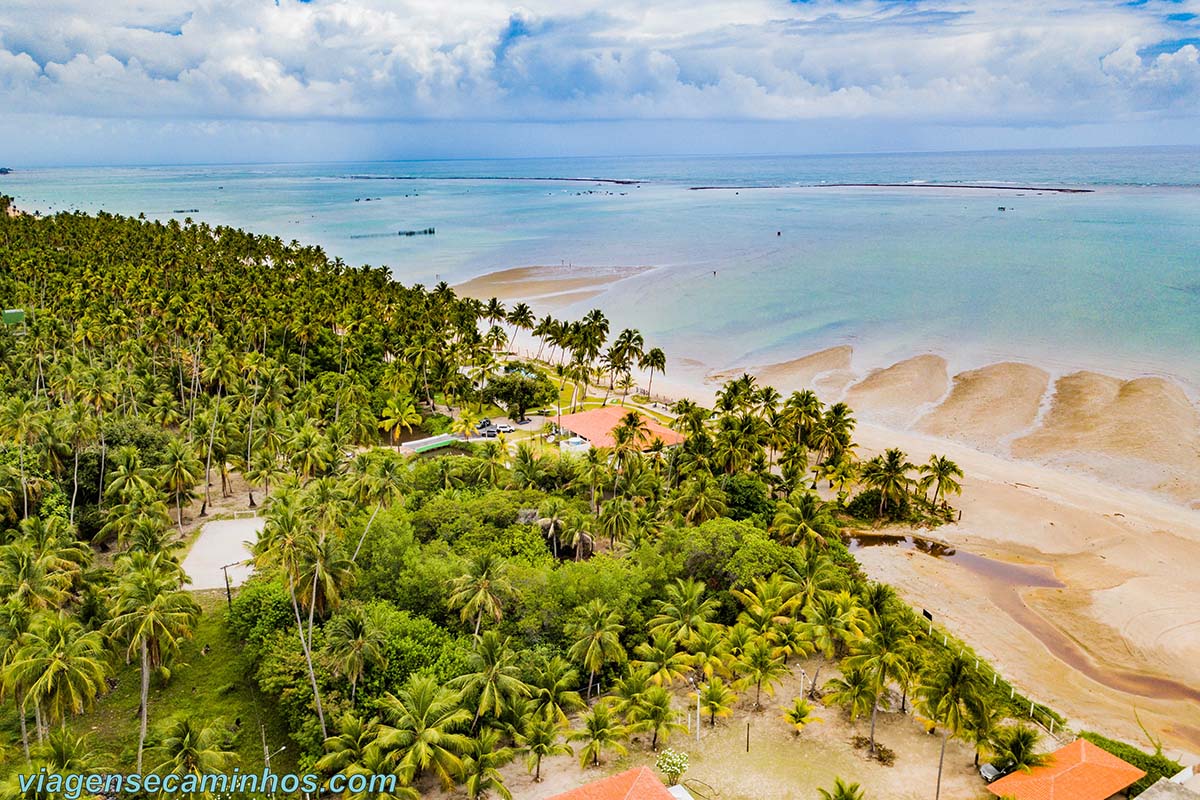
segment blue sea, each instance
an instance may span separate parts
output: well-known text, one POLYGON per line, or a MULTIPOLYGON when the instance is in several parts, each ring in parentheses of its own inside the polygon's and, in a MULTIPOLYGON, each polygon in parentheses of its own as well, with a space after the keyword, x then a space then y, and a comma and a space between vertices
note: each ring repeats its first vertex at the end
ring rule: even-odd
POLYGON ((957 369, 1004 359, 1028 360, 1059 372, 1088 367, 1123 375, 1164 374, 1200 386, 1200 149, 1148 149, 780 157, 598 158, 159 167, 22 169, 0 178, 0 192, 12 195, 20 208, 51 213, 76 209, 204 220, 319 245, 349 264, 387 265, 403 282, 458 282, 492 271, 525 265, 646 266, 654 268, 560 315, 602 307, 617 326, 632 325, 678 360, 693 359, 713 368, 780 361, 837 344, 853 344, 857 362, 875 366, 929 350, 946 356, 957 369), (436 235, 400 237, 396 231, 431 228, 436 235), (1028 189, 966 189, 967 183, 1028 189), (1088 189, 1077 193, 1046 192, 1050 188, 1088 189))

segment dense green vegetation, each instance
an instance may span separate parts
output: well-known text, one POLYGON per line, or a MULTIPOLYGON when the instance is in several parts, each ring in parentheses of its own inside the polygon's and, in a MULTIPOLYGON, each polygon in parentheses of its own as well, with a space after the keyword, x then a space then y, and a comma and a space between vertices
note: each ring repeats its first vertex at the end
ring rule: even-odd
MULTIPOLYGON (((788 660, 817 653, 839 665, 840 676, 810 692, 870 720, 872 753, 877 711, 914 700, 944 736, 970 737, 984 753, 1011 743, 1009 692, 982 679, 970 656, 921 635, 925 627, 888 587, 867 581, 842 543, 839 529, 853 518, 943 520, 963 473, 942 456, 917 467, 899 449, 858 461, 852 409, 800 391, 786 398, 746 375, 723 386, 713 410, 683 399, 669 416, 687 443, 673 449, 651 440, 638 413, 626 414, 613 449, 561 456, 534 436, 464 445, 451 455, 412 459, 393 446, 420 429, 465 431, 495 401, 519 414, 566 393, 569 407, 630 395, 635 369, 662 374, 667 357, 631 329, 613 335, 599 310, 578 321, 535 320, 528 308, 459 298, 448 287, 399 286, 384 269, 350 268, 316 249, 226 228, 63 213, 49 218, 0 216, 0 294, 29 312, 27 328, 0 331, 0 515, 0 661, 6 725, 19 745, 4 755, 10 768, 29 763, 77 771, 94 762, 161 771, 218 771, 255 752, 253 723, 230 724, 220 702, 158 702, 184 662, 196 662, 192 641, 237 638, 245 679, 225 683, 221 695, 261 692, 290 737, 289 758, 325 774, 361 771, 398 774, 404 798, 436 783, 462 786, 470 797, 509 796, 498 769, 519 755, 538 773, 545 757, 572 751, 585 767, 626 751, 635 732, 656 749, 679 729, 672 704, 676 694, 699 693, 709 725, 728 714, 739 695, 758 706, 790 669, 788 660), (236 490, 265 511, 265 528, 253 549, 257 575, 240 590, 227 617, 188 594, 177 554, 190 520, 236 490), (103 735, 78 735, 77 716, 130 691, 139 688, 133 714, 103 735), (503 348, 519 330, 541 342, 534 364, 507 362, 503 348)), ((805 725, 804 698, 797 698, 792 725, 805 725)), ((833 796, 857 796, 849 783, 833 796)))

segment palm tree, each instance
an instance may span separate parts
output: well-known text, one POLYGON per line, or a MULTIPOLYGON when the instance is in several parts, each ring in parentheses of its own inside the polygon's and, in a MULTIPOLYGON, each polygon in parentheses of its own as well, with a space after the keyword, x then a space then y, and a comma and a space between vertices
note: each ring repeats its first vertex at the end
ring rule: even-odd
POLYGON ((482 716, 490 713, 499 718, 511 705, 515 698, 528 698, 532 693, 530 687, 521 680, 520 671, 515 662, 515 656, 508 646, 509 639, 501 637, 494 629, 476 638, 475 649, 468 658, 467 672, 452 680, 447 684, 450 688, 459 690, 464 700, 472 699, 475 707, 471 730, 475 731, 482 716))
POLYGON ((637 645, 634 651, 639 659, 631 662, 631 668, 644 668, 648 672, 650 680, 655 684, 669 686, 689 673, 690 656, 685 652, 679 652, 676 640, 667 633, 660 633, 648 641, 637 645))
POLYGON ((982 694, 982 685, 978 675, 965 657, 959 654, 952 654, 947 658, 939 662, 926 673, 918 690, 918 698, 920 706, 928 717, 942 727, 942 741, 935 800, 940 799, 940 787, 947 739, 952 735, 960 735, 968 726, 971 716, 980 706, 982 694))
POLYGON ((632 729, 651 732, 651 751, 657 751, 660 738, 664 740, 674 731, 682 730, 686 727, 676 721, 676 716, 671 704, 671 695, 664 686, 654 685, 647 689, 637 710, 633 717, 632 729))
POLYGON ((373 749, 378 750, 379 719, 375 717, 365 720, 352 712, 347 711, 337 721, 337 733, 325 739, 323 745, 324 753, 315 764, 317 770, 330 773, 344 773, 361 766, 368 758, 368 751, 373 749))
POLYGON ((17 447, 23 502, 23 518, 29 516, 29 493, 26 463, 26 453, 28 448, 36 444, 45 430, 45 418, 41 406, 34 401, 13 395, 0 409, 0 436, 17 447))
POLYGON ((500 733, 496 730, 489 728, 482 731, 470 744, 464 761, 465 786, 469 800, 479 800, 490 797, 493 792, 505 800, 512 800, 512 794, 504 784, 499 768, 510 762, 516 756, 516 749, 499 746, 500 733))
POLYGON ((863 791, 857 783, 846 783, 840 778, 836 778, 834 786, 832 790, 818 789, 820 796, 820 800, 865 800, 865 795, 863 791))
POLYGON ((996 762, 1009 768, 1027 772, 1049 762, 1049 755, 1039 752, 1040 736, 1035 729, 1022 725, 1011 725, 1000 728, 993 737, 993 746, 996 762))
POLYGON ((535 713, 562 727, 569 725, 569 714, 587 707, 575 688, 578 682, 578 673, 560 656, 556 655, 551 659, 541 658, 530 686, 535 713))
POLYGON ((225 773, 236 761, 236 754, 228 748, 229 729, 219 720, 207 720, 188 715, 172 720, 163 730, 158 742, 151 749, 151 755, 155 760, 153 770, 158 774, 189 775, 204 775, 225 773))
POLYGON ((795 735, 799 735, 807 725, 823 721, 814 715, 814 707, 802 697, 797 697, 784 713, 783 717, 794 730, 795 735))
POLYGON ((461 696, 449 688, 443 687, 432 676, 413 674, 397 694, 386 692, 379 702, 388 724, 380 725, 379 746, 397 754, 400 771, 410 781, 431 768, 448 790, 465 773, 461 754, 468 752, 471 740, 454 730, 470 721, 471 713, 460 705, 461 696))
POLYGON ((537 524, 542 530, 547 539, 551 541, 555 557, 558 558, 558 547, 565 524, 568 507, 562 499, 557 497, 549 497, 539 506, 537 524))
POLYGON ((622 756, 628 752, 623 743, 628 736, 628 728, 618 722, 607 703, 601 702, 584 715, 582 728, 569 734, 569 739, 573 741, 581 741, 585 743, 579 751, 580 767, 599 766, 601 755, 607 750, 622 756))
POLYGON ((907 671, 912 651, 916 644, 914 634, 894 615, 886 612, 876 617, 874 627, 858 645, 858 652, 845 661, 849 667, 862 671, 874 683, 869 752, 873 755, 875 751, 875 732, 879 701, 889 681, 902 679, 907 671))
POLYGON ((736 668, 742 676, 739 682, 743 687, 754 686, 756 691, 754 709, 761 710, 761 694, 764 686, 769 694, 773 693, 774 684, 780 680, 788 671, 779 657, 775 655, 766 639, 758 638, 753 641, 736 661, 736 668))
POLYGON ((841 706, 846 712, 851 721, 871 711, 877 703, 876 684, 863 670, 847 667, 841 677, 832 679, 825 684, 826 700, 830 703, 841 706))
POLYGON ((837 534, 838 528, 826 505, 815 492, 805 491, 796 491, 778 507, 772 526, 778 537, 787 544, 794 546, 814 546, 820 548, 826 547, 829 539, 837 534))
POLYGON ((931 485, 935 488, 931 502, 935 507, 947 494, 961 494, 962 488, 960 481, 963 477, 963 471, 957 464, 945 456, 931 455, 928 462, 920 466, 919 470, 922 476, 918 484, 919 488, 927 494, 931 485))
POLYGON ((411 398, 404 396, 394 396, 389 399, 382 412, 379 427, 388 433, 395 447, 399 449, 399 431, 403 429, 408 432, 421 423, 422 418, 411 398))
POLYGON ((164 450, 159 475, 160 486, 173 500, 177 513, 177 525, 181 536, 183 535, 182 516, 182 506, 185 501, 190 501, 196 497, 195 487, 200 480, 203 467, 188 445, 180 439, 172 438, 164 450))
POLYGON ((490 553, 482 553, 469 563, 468 572, 451 582, 451 595, 447 601, 451 610, 459 610, 463 623, 474 617, 474 635, 478 636, 484 615, 491 616, 498 624, 503 617, 503 598, 511 593, 511 586, 508 581, 504 562, 490 553))
POLYGON ((669 584, 665 589, 665 599, 658 601, 658 612, 650 621, 650 635, 666 634, 677 642, 684 642, 711 620, 717 609, 718 604, 715 598, 704 598, 705 588, 702 583, 692 580, 677 579, 673 584, 669 584))
MULTIPOLYGON (((180 641, 191 636, 200 615, 200 608, 187 592, 180 590, 180 573, 174 565, 163 563, 159 555, 141 560, 142 566, 126 571, 114 589, 112 616, 106 629, 111 637, 126 644, 126 658, 135 652, 139 654, 141 674, 140 726, 137 767, 140 773, 147 729, 150 671, 163 665, 177 652, 180 641)), ((127 565, 132 566, 138 561, 128 560, 127 565)))
POLYGON ((737 699, 737 695, 724 683, 720 677, 714 676, 699 689, 699 697, 701 708, 710 715, 710 727, 715 727, 715 721, 717 717, 731 716, 733 712, 733 706, 737 699))
POLYGON ((640 368, 649 370, 649 380, 647 390, 647 394, 652 397, 652 387, 654 375, 656 371, 665 375, 667 361, 665 353, 659 348, 652 348, 643 355, 639 362, 640 368))
POLYGON ((602 504, 599 520, 601 533, 610 536, 610 547, 614 547, 618 540, 624 541, 632 530, 636 519, 635 510, 631 501, 623 497, 615 497, 602 504))
POLYGON ((523 730, 514 734, 515 741, 526 753, 526 763, 528 770, 534 774, 534 783, 541 782, 540 769, 543 758, 558 755, 573 755, 573 750, 569 744, 560 740, 562 728, 558 723, 539 715, 533 715, 526 719, 523 730))
POLYGON ((590 701, 596 674, 608 663, 623 663, 627 656, 619 637, 625 627, 618 622, 619 617, 616 611, 611 610, 603 600, 597 598, 592 600, 582 611, 583 617, 570 629, 573 642, 568 652, 568 657, 589 671, 588 697, 590 701))
POLYGON ((880 499, 877 513, 880 517, 891 503, 899 504, 908 493, 912 482, 908 475, 911 470, 915 469, 914 465, 908 461, 905 453, 897 448, 888 448, 882 456, 877 456, 866 463, 862 471, 862 479, 869 486, 879 491, 880 499))
POLYGON ((702 471, 684 483, 676 498, 675 507, 683 515, 686 522, 691 525, 698 525, 706 521, 723 515, 726 511, 725 494, 717 485, 711 474, 702 471))
POLYGON ((38 721, 38 739, 42 739, 42 726, 64 721, 69 714, 81 712, 89 708, 105 687, 104 681, 107 673, 102 634, 98 631, 86 631, 78 621, 61 611, 57 613, 43 612, 32 619, 28 631, 19 638, 17 651, 6 668, 7 682, 25 687, 25 698, 33 701, 38 721))
POLYGON ((351 703, 355 699, 357 685, 369 667, 379 667, 385 665, 384 649, 387 643, 387 638, 374 607, 368 607, 355 603, 349 605, 331 619, 325 627, 326 649, 336 674, 349 678, 351 683, 351 703))

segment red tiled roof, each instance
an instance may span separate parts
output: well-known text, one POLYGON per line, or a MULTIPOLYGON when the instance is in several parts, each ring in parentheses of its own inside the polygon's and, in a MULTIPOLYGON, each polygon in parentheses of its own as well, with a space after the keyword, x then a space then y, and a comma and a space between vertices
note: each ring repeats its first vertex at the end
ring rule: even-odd
POLYGON ((1145 776, 1145 772, 1082 738, 1050 754, 1050 763, 1027 772, 1014 772, 988 785, 988 790, 997 796, 1019 800, 1106 800, 1145 776))
POLYGON ((588 440, 594 447, 615 447, 612 431, 619 426, 623 417, 632 411, 642 418, 646 426, 646 437, 644 441, 647 446, 657 438, 668 446, 680 444, 686 439, 682 434, 667 427, 654 418, 628 407, 617 405, 611 405, 564 416, 555 420, 559 427, 588 440))
POLYGON ((586 785, 570 791, 552 796, 549 800, 675 800, 655 774, 648 768, 643 766, 586 785))

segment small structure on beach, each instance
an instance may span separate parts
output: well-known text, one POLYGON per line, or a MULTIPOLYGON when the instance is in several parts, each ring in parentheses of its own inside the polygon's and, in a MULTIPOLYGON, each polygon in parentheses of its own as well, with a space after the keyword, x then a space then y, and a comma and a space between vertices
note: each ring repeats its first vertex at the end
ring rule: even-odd
POLYGON ((657 420, 632 408, 616 405, 611 405, 595 409, 562 416, 554 420, 557 427, 568 437, 561 444, 564 450, 585 450, 591 447, 604 447, 611 448, 616 445, 615 430, 621 426, 625 417, 631 413, 635 414, 645 426, 641 450, 649 449, 655 440, 661 440, 665 447, 681 445, 685 439, 684 435, 667 427, 657 420), (571 439, 578 440, 571 444, 571 439))
POLYGON ((988 785, 988 790, 999 797, 1017 800, 1109 800, 1126 797, 1125 790, 1144 776, 1145 772, 1084 739, 1080 738, 1052 753, 1046 765, 1034 768, 1027 772, 1014 772, 988 785))
POLYGON ((551 796, 548 800, 693 800, 691 795, 683 787, 677 786, 668 790, 654 772, 644 765, 595 782, 570 791, 551 796))

